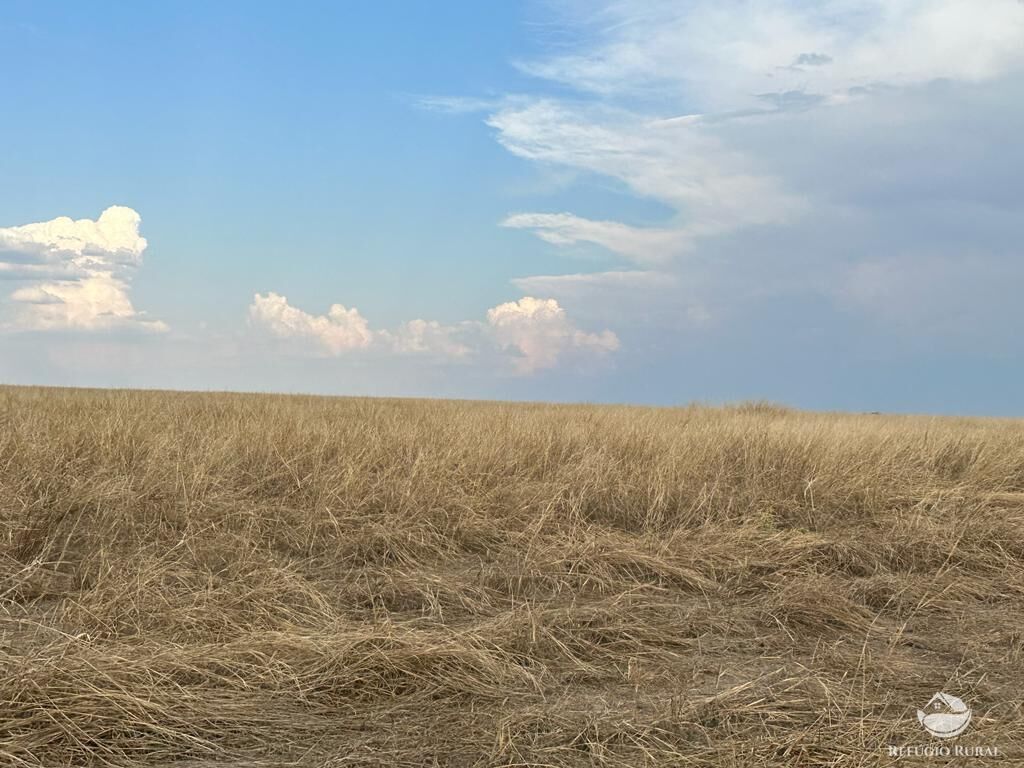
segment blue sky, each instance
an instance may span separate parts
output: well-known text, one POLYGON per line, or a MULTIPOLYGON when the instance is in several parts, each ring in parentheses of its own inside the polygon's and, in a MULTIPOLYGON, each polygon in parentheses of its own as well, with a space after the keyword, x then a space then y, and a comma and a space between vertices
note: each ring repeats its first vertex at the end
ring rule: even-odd
POLYGON ((833 0, 822 3, 631 0, 605 2, 522 3, 180 3, 170 4, 6 2, 0 8, 5 117, 0 128, 0 381, 27 383, 659 403, 766 398, 812 408, 1007 414, 1024 412, 1021 303, 1024 190, 1024 4, 1011 0, 833 0))

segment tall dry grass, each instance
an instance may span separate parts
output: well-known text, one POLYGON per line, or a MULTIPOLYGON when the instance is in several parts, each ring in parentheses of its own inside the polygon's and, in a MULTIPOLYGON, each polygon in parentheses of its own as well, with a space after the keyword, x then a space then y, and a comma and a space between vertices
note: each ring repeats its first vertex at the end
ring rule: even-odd
POLYGON ((763 404, 667 409, 236 395, 0 388, 0 764, 13 766, 164 765, 862 766, 890 763, 888 744, 932 744, 914 714, 939 689, 961 696, 975 709, 972 726, 958 743, 996 745, 1010 764, 1024 764, 1024 728, 1020 700, 1024 670, 1024 423, 1009 421, 800 413, 763 404))

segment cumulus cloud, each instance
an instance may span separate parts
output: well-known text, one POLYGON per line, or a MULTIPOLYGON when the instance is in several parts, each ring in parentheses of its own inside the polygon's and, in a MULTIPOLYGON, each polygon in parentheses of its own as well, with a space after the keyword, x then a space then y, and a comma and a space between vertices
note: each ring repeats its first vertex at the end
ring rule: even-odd
POLYGON ((140 265, 148 243, 139 233, 141 218, 132 208, 114 206, 105 210, 96 220, 61 217, 49 221, 0 229, 0 278, 24 283, 9 294, 7 301, 0 304, 5 316, 1 326, 8 330, 98 330, 132 327, 152 331, 167 330, 164 323, 148 319, 133 307, 129 297, 130 284, 135 268, 140 265))
POLYGON ((68 217, 59 217, 50 221, 0 229, 0 253, 19 256, 25 260, 52 263, 70 262, 83 268, 94 266, 109 266, 116 263, 139 264, 148 242, 138 233, 141 217, 133 209, 121 206, 113 206, 106 209, 97 220, 74 220, 68 217))
POLYGON ((289 305, 285 297, 270 291, 267 295, 256 294, 249 309, 250 321, 278 338, 295 339, 308 342, 325 353, 336 355, 349 350, 365 348, 371 344, 372 336, 367 322, 355 308, 347 309, 341 304, 333 304, 326 315, 312 315, 289 305))
POLYGON ((556 300, 528 297, 487 310, 486 322, 466 321, 453 325, 419 319, 403 323, 395 330, 372 330, 357 310, 334 304, 326 315, 311 315, 290 305, 286 298, 275 293, 255 296, 249 311, 250 323, 275 337, 308 342, 320 353, 335 356, 371 348, 383 353, 406 355, 426 355, 441 359, 458 360, 498 353, 509 354, 513 371, 522 375, 553 367, 572 353, 600 357, 619 348, 618 338, 609 330, 590 334, 577 328, 556 300))
POLYGON ((529 373, 554 366, 565 352, 576 349, 601 354, 616 351, 619 347, 619 340, 613 332, 606 330, 597 334, 580 331, 574 327, 556 300, 525 297, 518 301, 505 303, 488 310, 487 321, 498 344, 504 348, 514 350, 519 354, 515 367, 522 373, 529 373))

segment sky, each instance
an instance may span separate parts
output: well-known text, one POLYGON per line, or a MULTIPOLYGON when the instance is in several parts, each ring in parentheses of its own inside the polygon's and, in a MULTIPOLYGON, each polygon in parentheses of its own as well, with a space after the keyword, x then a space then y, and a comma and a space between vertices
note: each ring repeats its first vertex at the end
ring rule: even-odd
POLYGON ((0 373, 1 383, 661 404, 765 399, 803 408, 1024 416, 1024 183, 1024 3, 1019 0, 530 0, 502 3, 455 1, 146 3, 3 0, 0 4, 0 68, 4 92, 0 133, 0 373))

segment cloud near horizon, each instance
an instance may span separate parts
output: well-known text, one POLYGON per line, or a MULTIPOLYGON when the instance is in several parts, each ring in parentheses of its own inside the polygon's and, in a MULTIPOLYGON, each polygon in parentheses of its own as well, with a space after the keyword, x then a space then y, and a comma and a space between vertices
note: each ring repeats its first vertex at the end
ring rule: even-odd
POLYGON ((505 355, 514 373, 525 375, 552 368, 569 356, 602 357, 619 349, 619 338, 610 330, 592 334, 578 329, 555 299, 539 299, 528 296, 517 301, 504 303, 488 310, 485 321, 467 321, 454 325, 418 319, 403 323, 396 331, 372 330, 357 309, 334 303, 325 315, 313 315, 290 305, 284 296, 270 292, 255 295, 249 310, 250 325, 274 337, 304 343, 306 352, 328 356, 336 356, 371 348, 401 355, 418 354, 455 361, 489 353, 505 355))
POLYGON ((0 330, 17 331, 140 329, 146 331, 165 331, 168 327, 160 321, 151 320, 135 309, 129 297, 130 285, 135 269, 141 265, 148 241, 139 234, 141 218, 135 210, 121 206, 110 206, 96 220, 61 217, 49 221, 0 229, 0 279, 22 284, 0 300, 0 330))
POLYGON ((341 304, 333 304, 326 315, 315 316, 290 306, 285 297, 270 291, 267 295, 256 294, 249 309, 250 321, 279 338, 305 339, 313 340, 328 353, 336 355, 349 350, 368 347, 373 339, 367 322, 356 309, 347 309, 341 304))

